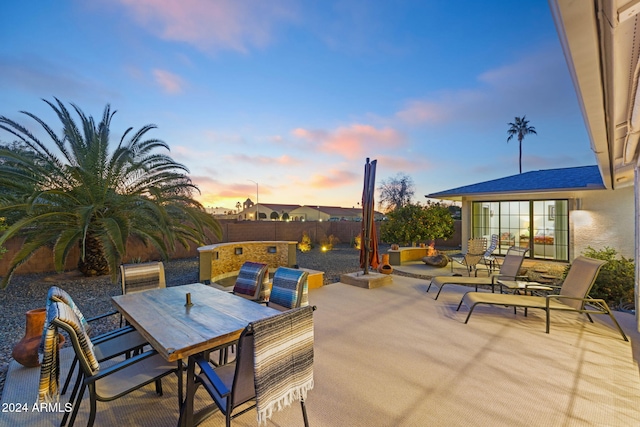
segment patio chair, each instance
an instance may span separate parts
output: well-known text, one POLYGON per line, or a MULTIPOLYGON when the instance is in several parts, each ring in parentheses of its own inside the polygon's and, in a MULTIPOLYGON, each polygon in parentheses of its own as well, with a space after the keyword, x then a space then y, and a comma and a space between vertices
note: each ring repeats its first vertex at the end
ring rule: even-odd
POLYGON ((307 281, 308 273, 303 270, 284 267, 278 267, 274 274, 271 292, 267 305, 278 310, 282 311, 308 305, 308 285, 307 281))
MULTIPOLYGON (((69 419, 69 427, 73 426, 86 389, 89 389, 90 413, 87 427, 94 425, 97 409, 97 401, 112 401, 155 381, 157 395, 162 395, 161 378, 172 373, 181 373, 176 364, 168 362, 154 350, 137 355, 108 367, 101 366, 93 350, 91 341, 84 331, 80 320, 71 307, 63 303, 55 302, 49 305, 47 316, 47 326, 44 332, 44 354, 40 381, 39 400, 48 402, 57 399, 58 389, 59 352, 58 345, 58 328, 64 330, 69 336, 83 373, 82 385, 77 396, 75 388, 73 395, 77 397, 72 401, 73 409, 71 413, 66 411, 60 426, 64 426, 69 419)), ((178 388, 182 388, 182 377, 178 374, 178 388)))
POLYGON ((166 287, 165 274, 164 267, 162 262, 147 262, 145 263, 124 264, 120 265, 122 293, 124 294, 144 291, 146 290, 166 287))
POLYGON ((206 358, 202 357, 195 359, 201 371, 196 377, 197 386, 202 385, 225 417, 226 426, 231 427, 231 420, 255 407, 258 413, 258 425, 270 418, 272 413, 289 405, 292 401, 300 400, 304 423, 308 427, 308 421, 305 404, 307 392, 313 388, 313 311, 314 307, 306 306, 284 312, 249 324, 241 334, 238 344, 238 354, 235 362, 216 368, 212 367, 206 358))
MULTIPOLYGON (((247 299, 260 303, 267 303, 270 291, 270 288, 265 281, 268 277, 268 264, 246 261, 240 268, 232 293, 247 299)), ((236 343, 222 345, 209 351, 212 352, 218 351, 218 365, 222 365, 228 363, 228 358, 229 350, 234 351, 236 343)))
POLYGON ((482 304, 521 307, 526 309, 533 308, 546 310, 546 332, 549 333, 550 327, 550 316, 551 310, 571 311, 586 314, 588 319, 593 323, 591 314, 607 314, 618 329, 624 340, 628 341, 627 337, 610 310, 606 302, 602 299, 593 299, 588 295, 602 266, 607 262, 581 256, 574 260, 563 283, 559 288, 559 294, 542 296, 494 293, 469 292, 464 295, 458 307, 458 311, 463 303, 471 308, 464 323, 467 323, 476 306, 482 304))
POLYGON ((483 255, 486 251, 487 247, 487 242, 485 238, 472 238, 468 240, 467 251, 464 253, 449 255, 451 261, 451 270, 453 273, 454 263, 455 261, 465 267, 469 276, 471 276, 471 272, 475 269, 477 264, 482 260, 483 255))
MULTIPOLYGON (((163 263, 158 261, 153 262, 126 264, 120 264, 122 294, 141 292, 152 289, 162 288, 166 288, 165 273, 163 263)), ((122 315, 120 318, 120 326, 124 325, 122 315)))
POLYGON ((427 289, 428 293, 432 285, 439 287, 438 293, 435 298, 437 300, 444 286, 451 284, 471 286, 475 286, 475 290, 478 291, 478 286, 483 285, 490 286, 493 293, 496 285, 500 286, 497 280, 512 280, 525 279, 525 277, 518 275, 528 248, 523 248, 516 246, 510 247, 498 272, 486 277, 443 276, 437 276, 433 277, 427 289))
MULTIPOLYGON (((94 352, 98 361, 101 362, 125 354, 129 356, 131 352, 141 350, 147 342, 132 326, 117 329, 92 337, 92 342, 94 345, 94 352)), ((75 313, 84 329, 85 333, 90 334, 92 322, 117 314, 116 310, 101 315, 86 319, 75 303, 70 295, 62 289, 56 286, 51 286, 48 291, 46 305, 47 309, 52 303, 57 302, 67 304, 75 313)), ((78 364, 78 359, 74 355, 74 358, 60 394, 65 394, 78 364)), ((81 381, 81 370, 77 378, 77 382, 81 381)))
MULTIPOLYGON (((493 273, 493 272, 497 267, 496 256, 492 253, 497 249, 499 238, 498 234, 492 234, 490 243, 482 257, 479 263, 485 265, 489 274, 493 273)), ((478 271, 476 268, 476 276, 478 271)))
POLYGON ((268 266, 267 264, 248 261, 243 263, 239 271, 233 290, 233 294, 240 296, 259 303, 266 303, 268 299, 269 288, 265 283, 265 279, 268 279, 268 266))

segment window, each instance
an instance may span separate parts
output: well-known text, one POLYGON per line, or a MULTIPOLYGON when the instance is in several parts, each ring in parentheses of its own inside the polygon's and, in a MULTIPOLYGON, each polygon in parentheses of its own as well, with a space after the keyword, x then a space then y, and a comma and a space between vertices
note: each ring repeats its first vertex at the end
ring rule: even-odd
POLYGON ((569 240, 568 215, 568 200, 504 201, 473 202, 472 209, 472 237, 484 237, 489 240, 492 234, 498 234, 499 240, 498 253, 505 254, 510 246, 528 247, 530 251, 529 256, 535 258, 567 261, 569 256, 568 245, 569 240))

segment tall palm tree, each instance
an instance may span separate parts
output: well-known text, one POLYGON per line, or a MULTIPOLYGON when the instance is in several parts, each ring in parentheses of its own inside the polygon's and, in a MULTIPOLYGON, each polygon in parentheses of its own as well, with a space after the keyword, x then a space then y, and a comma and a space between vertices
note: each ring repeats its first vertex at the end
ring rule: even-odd
POLYGON ((98 124, 75 105, 71 104, 80 120, 79 126, 63 103, 56 98, 55 103, 44 100, 55 112, 62 124, 62 133, 58 136, 52 128, 34 114, 22 112, 40 125, 54 144, 49 146, 42 142, 25 127, 0 115, 0 128, 12 134, 27 146, 29 150, 15 150, 8 147, 0 147, 0 199, 0 216, 15 219, 0 237, 0 246, 15 235, 25 237, 24 244, 11 260, 7 275, 0 281, 0 287, 6 287, 17 267, 29 259, 37 249, 47 246, 52 248, 55 268, 61 272, 71 249, 79 245, 81 253, 77 268, 86 275, 101 275, 110 273, 115 282, 119 265, 126 255, 127 240, 131 237, 154 246, 165 260, 178 242, 187 247, 189 242, 205 243, 207 231, 220 238, 221 226, 191 195, 198 190, 186 174, 189 170, 167 155, 153 152, 158 149, 170 149, 166 143, 157 139, 144 139, 148 131, 155 129, 156 125, 146 125, 134 132, 132 127, 126 130, 113 150, 109 152, 110 124, 115 112, 107 105, 98 124))
POLYGON ((526 116, 520 117, 515 117, 515 122, 509 123, 508 124, 510 127, 507 132, 509 136, 508 135, 507 143, 516 135, 519 142, 519 172, 522 173, 522 142, 524 138, 527 134, 537 134, 535 127, 527 125, 530 121, 526 120, 526 116))

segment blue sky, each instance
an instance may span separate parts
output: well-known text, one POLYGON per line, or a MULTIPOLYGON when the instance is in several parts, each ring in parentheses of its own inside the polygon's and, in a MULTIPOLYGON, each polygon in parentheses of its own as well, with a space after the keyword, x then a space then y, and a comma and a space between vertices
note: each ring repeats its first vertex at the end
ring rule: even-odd
MULTIPOLYGON (((425 202, 425 194, 518 173, 518 142, 507 142, 507 123, 525 114, 539 134, 525 137, 523 148, 523 171, 596 164, 547 2, 543 0, 497 1, 492 2, 428 0, 405 1, 209 0, 34 0, 2 3, 0 17, 0 114, 35 129, 35 124, 18 111, 29 111, 56 126, 56 118, 42 99, 74 102, 86 113, 100 118, 106 103, 118 111, 111 125, 115 143, 126 128, 153 123, 159 127, 147 135, 164 140, 171 146, 171 157, 186 165, 202 193, 198 198, 205 206, 231 208, 248 197, 255 201, 257 181, 261 202, 355 207, 361 198, 365 158, 378 159, 377 184, 401 172, 413 177, 417 201, 425 202)), ((0 133, 0 141, 11 142, 9 134, 0 133)))

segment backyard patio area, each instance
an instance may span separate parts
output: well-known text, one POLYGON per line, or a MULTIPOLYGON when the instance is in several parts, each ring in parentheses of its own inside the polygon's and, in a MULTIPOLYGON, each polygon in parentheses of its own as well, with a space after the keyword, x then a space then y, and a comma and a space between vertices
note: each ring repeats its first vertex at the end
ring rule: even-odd
MULTIPOLYGON (((338 283, 309 291, 310 303, 317 306, 315 313, 315 386, 306 400, 310 426, 421 426, 425 425, 468 426, 472 425, 501 426, 621 426, 640 425, 640 376, 633 348, 639 341, 632 314, 615 313, 632 342, 624 342, 618 332, 596 316, 595 325, 576 314, 553 313, 550 335, 545 333, 544 312, 530 309, 528 317, 504 307, 480 307, 468 323, 464 324, 468 308, 456 309, 465 288, 457 286, 445 289, 438 300, 434 300, 435 290, 426 293, 428 281, 393 274, 393 284, 369 290, 338 283)), ((132 425, 175 426, 178 419, 176 379, 171 375, 164 380, 164 396, 157 397, 152 386, 110 403, 98 403, 97 426, 132 425)), ((37 397, 39 368, 26 369, 11 361, 2 398, 3 410, 8 403, 28 403, 28 413, 1 413, 0 426, 58 426, 63 413, 35 413, 30 410, 37 397)), ((267 425, 282 426, 303 425, 299 404, 291 407, 275 414, 267 425)), ((250 411, 233 421, 234 426, 256 426, 256 411, 250 411)), ((202 425, 211 426, 224 425, 223 416, 216 414, 202 425)), ((85 401, 77 421, 79 427, 87 422, 88 405, 85 401)), ((63 376, 67 371, 72 354, 68 348, 63 351, 63 376)), ((198 391, 199 405, 209 404, 207 393, 198 391)))

